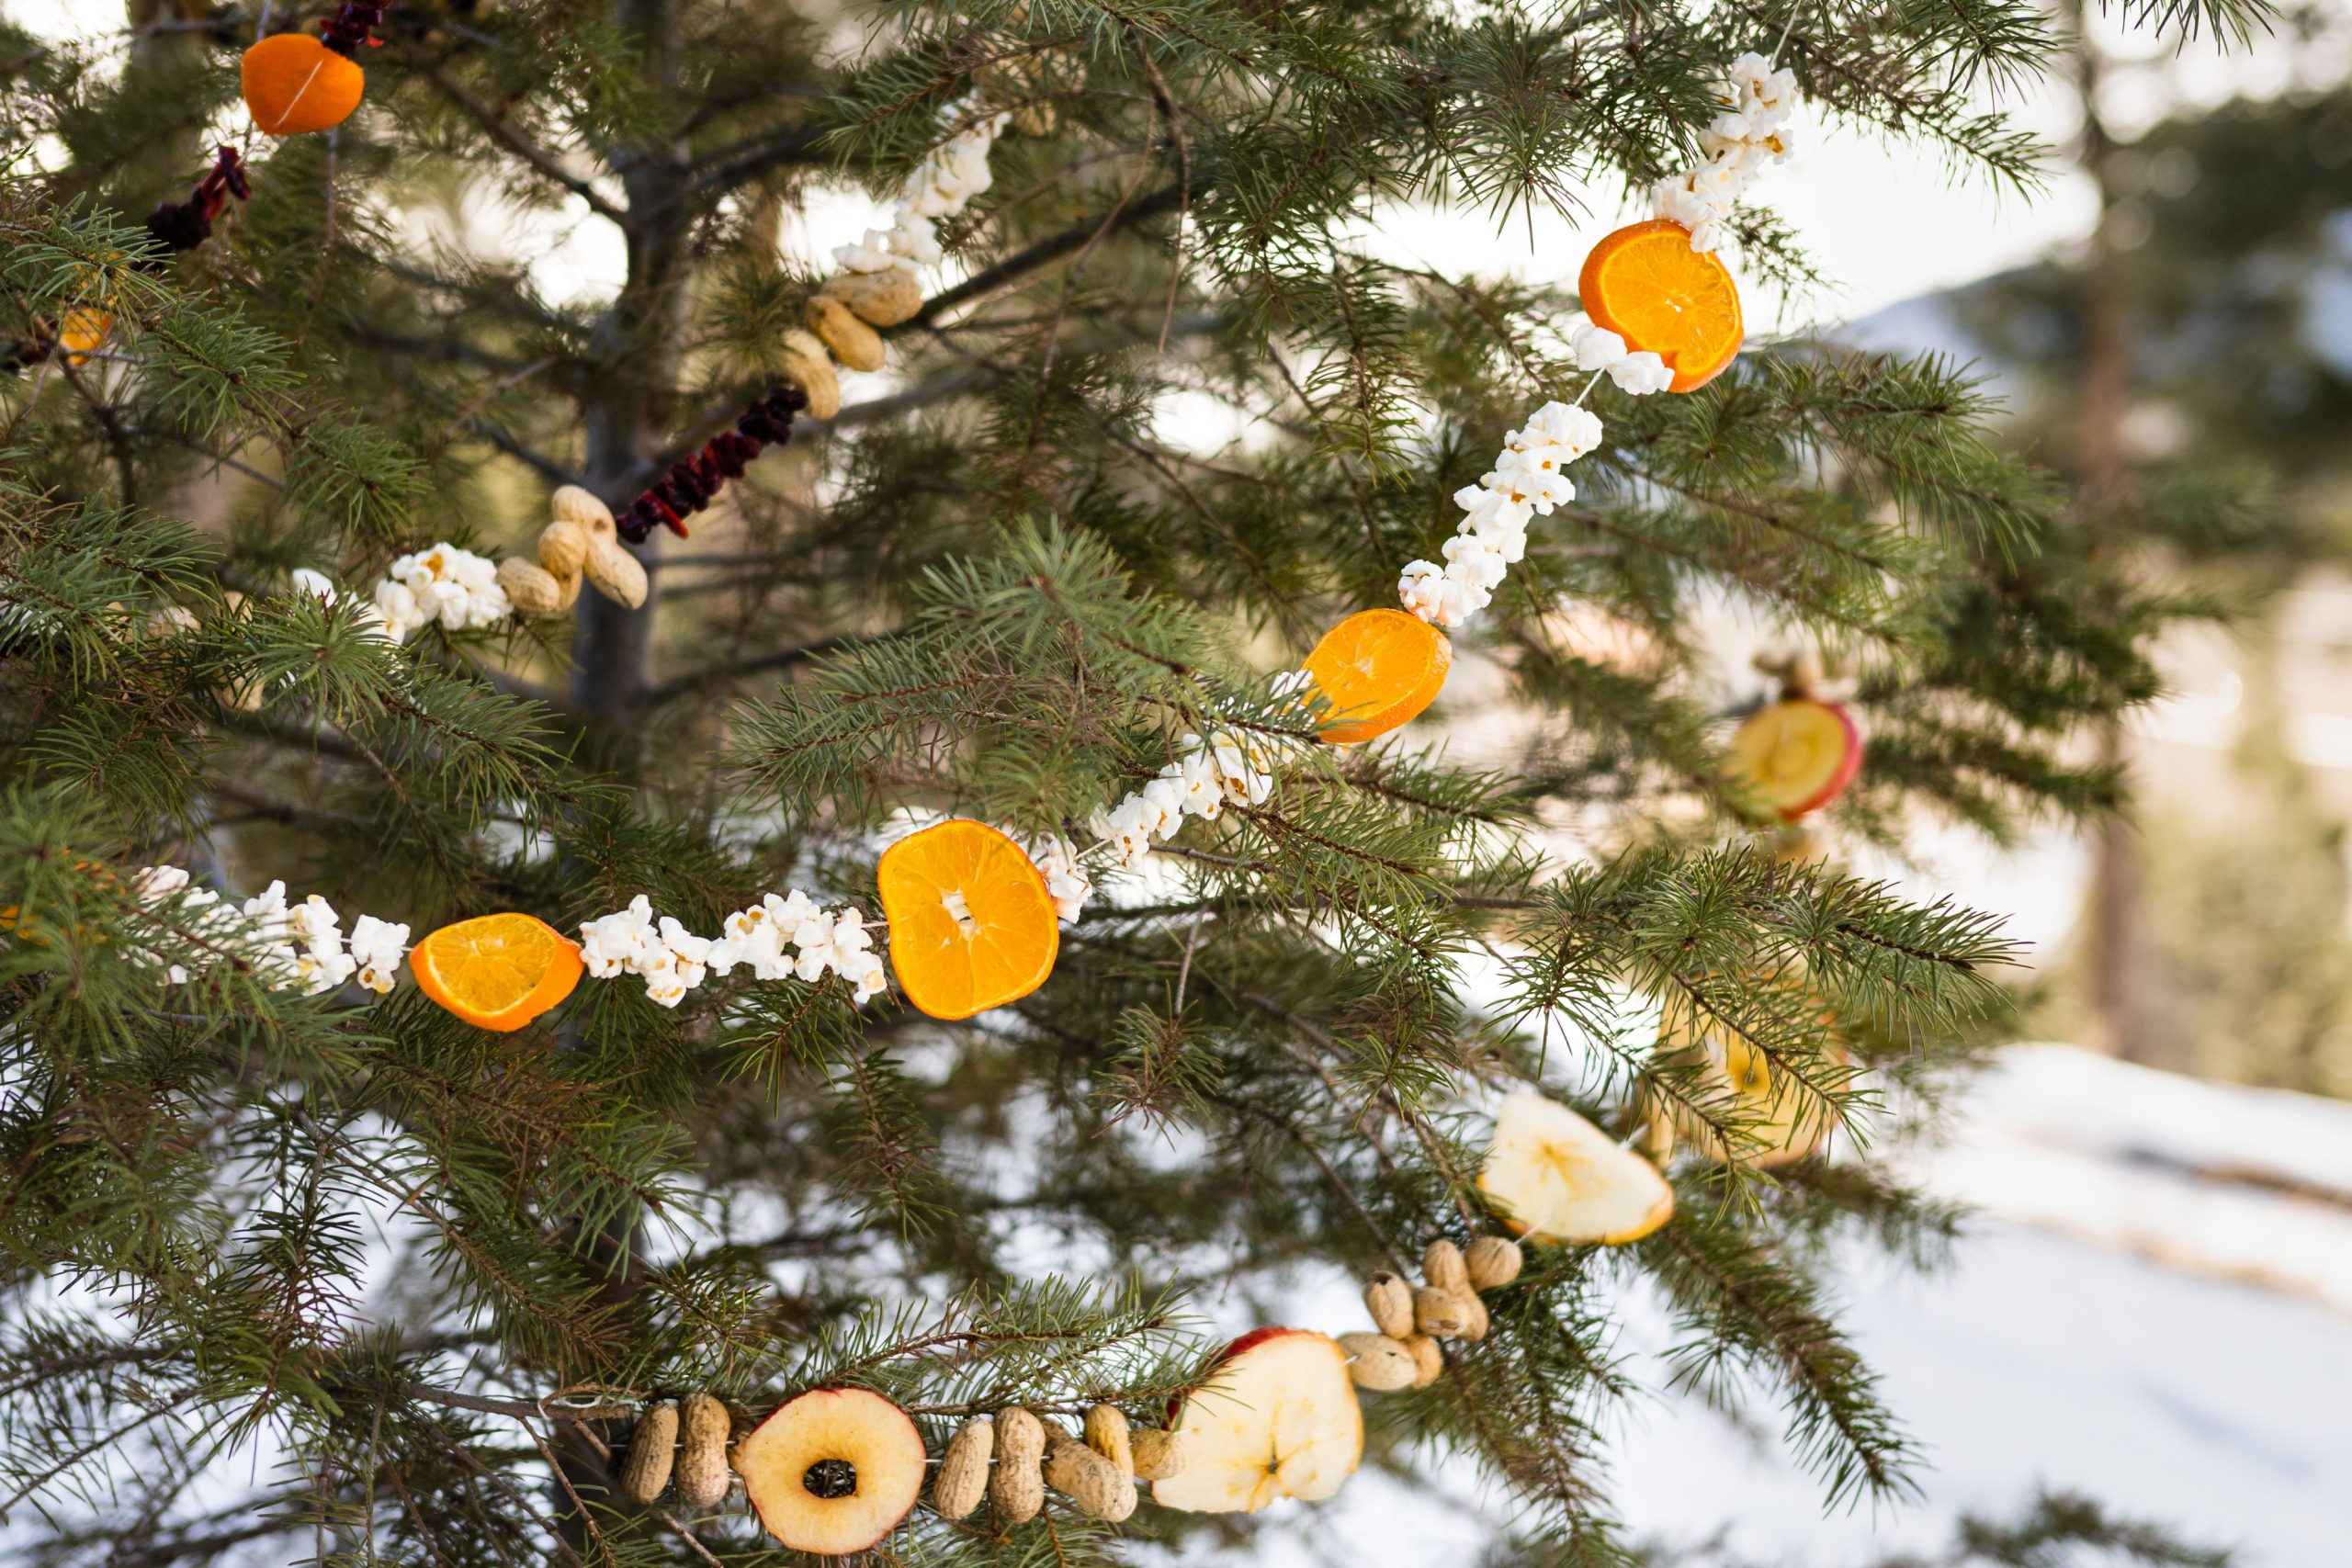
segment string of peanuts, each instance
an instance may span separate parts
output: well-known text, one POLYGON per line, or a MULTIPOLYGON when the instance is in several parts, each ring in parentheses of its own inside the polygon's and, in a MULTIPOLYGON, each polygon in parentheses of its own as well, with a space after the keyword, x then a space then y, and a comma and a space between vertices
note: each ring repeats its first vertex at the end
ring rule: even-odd
MULTIPOLYGON (((931 1482, 932 1509, 942 1518, 958 1522, 990 1502, 1001 1525, 1025 1524, 1044 1511, 1047 1491, 1060 1494, 1084 1516, 1114 1524, 1132 1517, 1140 1502, 1136 1483, 1171 1480, 1182 1473, 1190 1457, 1188 1433, 1175 1427, 1137 1427, 1116 1404, 1100 1401, 1086 1408, 1077 1432, 1035 1407, 1014 1404, 963 1419, 941 1450, 931 1482)), ((1369 1393, 1427 1388, 1443 1372, 1442 1339, 1476 1343, 1486 1337, 1489 1317, 1479 1293, 1510 1285, 1521 1273, 1524 1258, 1517 1241, 1486 1235, 1463 1247, 1441 1238, 1427 1247, 1418 1287, 1387 1269, 1374 1273, 1364 1285, 1363 1300, 1376 1328, 1337 1337, 1353 1386, 1369 1393)), ((689 1510, 707 1511, 721 1504, 730 1489, 730 1470, 742 1472, 749 1492, 766 1483, 745 1460, 732 1414, 717 1395, 702 1390, 647 1404, 613 1470, 617 1493, 629 1504, 648 1507, 670 1493, 689 1510)), ((806 1473, 819 1477, 822 1460, 806 1473)))

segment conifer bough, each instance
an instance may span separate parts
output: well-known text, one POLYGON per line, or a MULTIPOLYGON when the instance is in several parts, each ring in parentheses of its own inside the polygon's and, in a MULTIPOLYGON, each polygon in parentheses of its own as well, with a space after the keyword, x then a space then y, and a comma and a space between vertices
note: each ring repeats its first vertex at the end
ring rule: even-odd
MULTIPOLYGON (((1756 18, 1718 9, 1342 8, 1192 0, 1128 26, 1050 6, 903 10, 851 60, 812 43, 832 11, 630 4, 426 7, 336 133, 254 143, 255 203, 190 266, 151 268, 141 215, 207 153, 200 129, 234 91, 235 45, 167 26, 22 55, 4 109, 28 155, 0 174, 0 335, 103 303, 120 351, 27 365, 1 385, 0 682, 0 1491, 25 1553, 184 1564, 324 1551, 342 1560, 733 1562, 763 1544, 742 1502, 625 1498, 627 1423, 683 1389, 722 1387, 748 1427, 814 1389, 862 1388, 909 1414, 921 1446, 989 1416, 989 1494, 904 1514, 884 1550, 956 1568, 1019 1557, 1102 1568, 1132 1533, 1231 1545, 1250 1527, 1161 1506, 1125 1523, 1071 1429, 1095 1405, 1125 1409, 1136 1482, 1199 1507, 1332 1483, 1358 1392, 1398 1436, 1383 1464, 1475 1463, 1499 1489, 1493 1555, 1622 1563, 1595 1416, 1643 1374, 1610 1359, 1605 1283, 1639 1273, 1695 1365, 1765 1407, 1827 1498, 1900 1496, 1917 1460, 1819 1275, 1826 1234, 1933 1254, 1950 1222, 1901 1182, 1881 1145, 1965 1070, 2013 948, 1981 917, 1762 852, 1724 759, 1736 713, 1771 694, 1713 665, 1697 608, 1727 603, 1854 662, 1870 763, 1815 815, 1862 839, 1934 815, 1993 828, 2104 810, 2118 786, 2076 739, 2157 688, 2145 650, 2177 610, 2072 543, 2064 496, 1997 446, 1984 394, 1950 363, 1756 339, 1694 393, 1632 314, 1575 322, 1572 280, 1408 268, 1357 238, 1385 202, 1592 207, 1689 159, 1719 91, 1756 18), (994 823, 1037 865, 1059 932, 1051 982, 964 1022, 851 999, 884 955, 764 904, 875 909, 876 854, 918 821, 994 823), (239 910, 275 875, 423 931, 522 908, 567 935, 648 901, 594 944, 613 976, 510 1034, 348 986, 400 943, 292 943, 298 985, 180 907, 142 904, 125 869, 161 860, 239 910), (1421 724, 1342 748, 1272 678, 1368 607, 1424 619, 1524 728, 1473 767, 1421 724), (606 597, 551 526, 551 492, 634 497, 782 383, 804 391, 801 461, 730 474, 685 548, 620 550, 606 597), (1211 1432, 1224 1357, 1188 1303, 1267 1300, 1330 1268, 1383 1280, 1363 1317, 1250 1349, 1314 1385, 1306 1441, 1211 1432), (297 567, 361 588, 437 544, 524 564, 394 648, 349 593, 288 592, 297 567), (606 296, 556 294, 484 224, 442 221, 459 191, 575 218, 625 268, 606 296), (831 281, 778 260, 794 209, 826 180, 902 204, 831 281), (1549 1134, 1482 1173, 1487 1117, 1525 1088, 1597 1131, 1549 1134), (888 344, 875 392, 808 327, 817 295, 888 344), (1474 1332, 1442 1237, 1488 1315, 1483 1340, 1421 1334, 1413 1292, 1438 1291, 1474 1332), (1030 134, 978 147, 973 83, 1019 99, 1030 134), (1247 440, 1188 447, 1167 410, 1215 407, 1247 440), (475 614, 553 586, 557 622, 475 614), (1467 1238, 1527 1224, 1515 1278, 1504 1255, 1467 1238), (1091 812, 1144 799, 1101 845, 1091 812)), ((1767 18, 1812 115, 1900 135, 1997 180, 2030 178, 2037 152, 1973 91, 2047 69, 2063 42, 2039 6, 2001 1, 1849 20, 1808 6, 1767 18)), ((1651 196, 1624 220, 1674 219, 1747 282, 1803 280, 1802 239, 1747 205, 1663 215, 1651 196)), ((830 1450, 786 1479, 840 1513, 867 1469, 830 1450)), ((820 307, 854 360, 872 344, 820 307)))

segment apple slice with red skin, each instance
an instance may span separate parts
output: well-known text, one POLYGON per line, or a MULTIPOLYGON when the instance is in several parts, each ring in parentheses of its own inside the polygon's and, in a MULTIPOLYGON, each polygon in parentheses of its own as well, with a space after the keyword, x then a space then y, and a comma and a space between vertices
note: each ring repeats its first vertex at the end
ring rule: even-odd
POLYGON ((1858 726, 1844 705, 1813 697, 1791 697, 1770 704, 1747 718, 1735 735, 1724 768, 1736 790, 1747 799, 1774 812, 1781 820, 1793 821, 1832 801, 1852 782, 1861 765, 1864 745, 1858 726))
POLYGON ((821 1556, 842 1556, 869 1550, 888 1536, 915 1506, 925 1473, 926 1450, 921 1433, 906 1412, 879 1394, 857 1387, 808 1390, 782 1404, 739 1443, 733 1460, 753 1509, 768 1532, 786 1548, 821 1556))
POLYGON ((1360 1463, 1364 1438, 1361 1408, 1341 1347, 1323 1334, 1283 1326, 1262 1327, 1233 1342, 1201 1387, 1170 1402, 1170 1428, 1183 1434, 1185 1463, 1179 1474, 1152 1483, 1154 1500, 1165 1507, 1201 1513, 1254 1513, 1284 1497, 1317 1501, 1335 1495, 1360 1463))

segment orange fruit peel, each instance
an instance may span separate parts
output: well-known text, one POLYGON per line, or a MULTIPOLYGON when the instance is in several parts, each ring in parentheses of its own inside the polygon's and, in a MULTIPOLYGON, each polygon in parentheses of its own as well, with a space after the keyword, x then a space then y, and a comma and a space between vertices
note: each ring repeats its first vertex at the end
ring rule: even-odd
POLYGON ((1737 286, 1727 267, 1713 254, 1691 250, 1689 229, 1669 219, 1654 219, 1618 229, 1600 241, 1587 257, 1579 275, 1578 294, 1585 311, 1597 325, 1620 334, 1632 351, 1654 351, 1675 374, 1668 390, 1685 394, 1704 386, 1732 364, 1743 344, 1744 329, 1737 286))
POLYGON ((888 932, 890 964, 911 1005, 931 1017, 953 1021, 1016 1001, 1039 987, 1050 974, 1058 950, 1058 917, 1045 878, 1029 856, 1005 834, 981 822, 960 818, 944 821, 903 838, 883 852, 876 871, 888 932))
POLYGON ((498 913, 458 922, 432 931, 411 950, 408 962, 421 990, 432 1000, 464 1021, 501 1033, 520 1029, 565 1000, 585 971, 580 946, 537 918, 519 913, 498 913))
POLYGON ((263 39, 245 51, 240 68, 243 98, 260 130, 276 137, 330 130, 345 121, 359 105, 364 89, 364 71, 354 60, 328 47, 317 35, 289 31, 263 39))
POLYGON ((1368 740, 1399 727, 1424 712, 1442 687, 1451 665, 1451 645, 1445 635, 1431 624, 1405 611, 1385 608, 1356 612, 1328 631, 1306 659, 1305 668, 1332 711, 1319 736, 1325 743, 1350 744, 1368 740))

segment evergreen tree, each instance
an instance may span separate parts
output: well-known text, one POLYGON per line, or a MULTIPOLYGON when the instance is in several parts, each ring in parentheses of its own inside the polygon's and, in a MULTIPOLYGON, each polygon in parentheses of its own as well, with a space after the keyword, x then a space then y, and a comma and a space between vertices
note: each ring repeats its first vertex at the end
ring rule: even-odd
MULTIPOLYGON (((1328 748, 1280 672, 1341 613, 1390 603, 1405 563, 1435 553, 1502 433, 1578 389, 1564 286, 1402 268, 1359 241, 1398 203, 1603 209, 1689 161, 1726 61, 1774 44, 1821 115, 1924 141, 1979 176, 2030 183, 2037 149, 1986 104, 2053 58, 2049 19, 2019 0, 1860 8, 989 4, 843 11, 764 0, 445 0, 389 9, 358 114, 324 134, 253 135, 236 85, 247 45, 378 8, 133 0, 127 31, 85 47, 6 33, 0 333, 17 344, 0 450, 0 985, 1 1508, 22 1562, 175 1563, 258 1551, 438 1562, 748 1561, 774 1551, 741 1511, 626 1505, 607 1463, 652 1399, 711 1390, 745 1423, 806 1388, 870 1387, 912 1410, 933 1452, 967 1413, 1117 1402, 1148 1425, 1216 1364, 1206 1316, 1285 1322, 1304 1291, 1495 1225, 1475 1178, 1500 1093, 1533 1084, 1624 1134, 1662 1104, 1688 1129, 1671 1224, 1631 1246, 1538 1247, 1431 1387, 1367 1399, 1369 1463, 1404 1472, 1464 1450, 1521 1506, 1501 1558, 1623 1562, 1596 1419, 1639 1388, 1611 1353, 1612 1304, 1638 1277, 1675 1316, 1677 1384, 1724 1404, 1773 1402, 1830 1502, 1901 1495, 1918 1461, 1835 1319, 1822 1271, 1841 1236, 1932 1256, 1951 1224, 1877 1159, 1964 1066, 2009 948, 1987 920, 1770 853, 1720 766, 1724 724, 1757 694, 1710 662, 1703 607, 1726 599, 1855 660, 1871 750, 1840 820, 1891 845, 1919 812, 2004 832, 2029 813, 2105 811, 2116 783, 2067 743, 2153 690, 2142 647, 2174 607, 2080 560, 2037 571, 2061 498, 1982 436, 1988 404, 1958 366, 1768 343, 1690 397, 1592 396, 1610 432, 1482 617, 1453 635, 1528 738, 1510 765, 1463 766, 1417 731, 1328 748), (1259 735, 1283 758, 1273 791, 1097 879, 1042 989, 958 1023, 818 979, 713 978, 665 1008, 640 984, 593 982, 525 1030, 486 1032, 401 985, 310 991, 137 868, 167 863, 234 906, 275 881, 413 928, 515 909, 571 932, 642 896, 696 932, 788 886, 875 910, 876 853, 930 812, 1086 840, 1091 813, 1160 773, 1192 734, 1259 735), (842 182, 887 194, 953 129, 974 85, 1020 118, 876 376, 820 420, 791 333, 820 278, 779 262, 782 216, 842 182), (571 615, 381 637, 366 585, 435 543, 526 554, 558 485, 630 503, 730 428, 768 436, 683 544, 647 537, 643 606, 588 592, 571 615), (611 299, 551 300, 510 243, 515 213, 574 220, 626 251, 611 299), (1766 1115, 1657 1041, 1660 1008, 1745 1043, 1778 1086, 1766 1115), (1210 453, 1182 445, 1169 410, 1208 402, 1248 420, 1252 438, 1210 453), (1773 1116, 1843 1132, 1837 1159, 1759 1160, 1773 1116)), ((1108 1562, 1136 1539, 1247 1539, 1244 1524, 1148 1506, 1113 1529, 1056 1500, 1035 1523, 912 1514, 887 1550, 935 1562, 1108 1562)), ((1751 209, 1733 220, 1744 276, 1805 278, 1803 237, 1751 209)), ((2166 1, 2132 17, 2177 34, 2246 26, 2245 0, 2166 1)))

